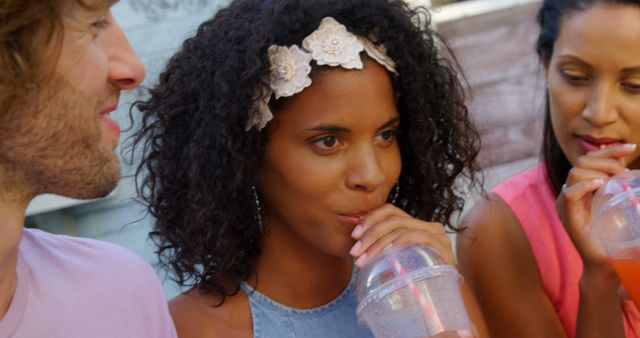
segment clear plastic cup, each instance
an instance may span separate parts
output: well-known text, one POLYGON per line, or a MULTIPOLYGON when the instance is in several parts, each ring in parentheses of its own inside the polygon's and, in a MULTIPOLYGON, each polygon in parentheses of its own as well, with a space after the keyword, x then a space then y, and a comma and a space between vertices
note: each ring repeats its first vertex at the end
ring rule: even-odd
POLYGON ((357 315, 360 323, 366 324, 377 338, 406 338, 431 337, 446 331, 460 331, 475 332, 468 317, 459 286, 461 278, 455 267, 446 264, 438 254, 427 246, 413 244, 389 248, 365 265, 358 274, 356 288, 359 304, 357 308, 357 315))
POLYGON ((612 265, 627 292, 638 308, 640 308, 640 170, 632 170, 613 177, 595 193, 592 202, 592 233, 601 244, 609 257, 612 265))

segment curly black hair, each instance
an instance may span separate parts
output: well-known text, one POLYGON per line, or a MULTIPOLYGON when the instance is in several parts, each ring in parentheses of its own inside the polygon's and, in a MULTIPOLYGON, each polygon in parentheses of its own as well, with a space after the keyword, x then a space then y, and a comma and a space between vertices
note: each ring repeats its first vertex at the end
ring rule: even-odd
POLYGON ((401 130, 398 140, 403 163, 399 182, 401 189, 397 204, 416 218, 440 222, 452 228, 450 217, 464 205, 462 189, 454 184, 457 178, 466 177, 474 182, 479 138, 469 119, 455 60, 442 56, 447 46, 430 27, 430 16, 425 8, 410 9, 402 0, 236 0, 200 26, 195 36, 186 40, 180 51, 171 58, 149 98, 134 105, 142 112, 141 128, 130 140, 132 153, 137 149, 144 155, 136 173, 142 200, 148 203, 148 212, 157 220, 151 236, 159 247, 158 253, 163 264, 172 268, 177 282, 182 286, 196 286, 201 292, 219 294, 223 303, 225 297, 237 293, 239 284, 255 272, 254 262, 260 253, 259 243, 263 233, 258 225, 252 188, 256 183, 253 173, 259 167, 267 139, 265 131, 245 130, 249 116, 253 115, 254 94, 260 86, 267 86, 270 69, 266 50, 273 44, 288 46, 299 43, 318 27, 323 17, 332 16, 354 34, 372 39, 388 48, 388 55, 395 61, 399 75, 395 82, 401 130))

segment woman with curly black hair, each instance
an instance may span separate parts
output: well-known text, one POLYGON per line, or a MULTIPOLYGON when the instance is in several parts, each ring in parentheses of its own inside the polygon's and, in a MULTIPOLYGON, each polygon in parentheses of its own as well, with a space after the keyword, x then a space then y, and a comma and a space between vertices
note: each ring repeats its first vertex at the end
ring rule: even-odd
MULTIPOLYGON (((470 124, 462 90, 452 64, 440 55, 441 42, 430 28, 427 9, 412 10, 400 0, 236 0, 200 26, 195 36, 185 41, 181 50, 171 59, 148 100, 136 104, 143 114, 142 128, 135 136, 134 145, 142 148, 144 156, 137 173, 142 180, 142 195, 156 221, 153 237, 158 243, 161 260, 173 269, 179 285, 194 287, 171 302, 171 309, 181 337, 371 337, 369 330, 356 324, 353 272, 389 245, 424 243, 438 251, 450 265, 456 263, 444 226, 453 227, 449 218, 463 207, 462 191, 454 183, 458 177, 475 178, 478 136, 470 124)), ((473 320, 481 337, 486 330, 470 293, 462 289, 473 320)))

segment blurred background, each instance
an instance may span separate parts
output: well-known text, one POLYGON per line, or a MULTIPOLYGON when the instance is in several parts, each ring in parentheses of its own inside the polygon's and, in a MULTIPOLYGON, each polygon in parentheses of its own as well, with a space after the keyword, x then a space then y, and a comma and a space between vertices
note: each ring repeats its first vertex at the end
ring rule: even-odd
MULTIPOLYGON (((468 103, 470 111, 480 131, 483 145, 479 160, 485 174, 485 188, 489 188, 499 181, 535 163, 539 152, 543 90, 542 74, 533 49, 537 28, 533 20, 540 0, 405 0, 411 5, 423 5, 431 8, 433 21, 440 33, 446 38, 466 73, 469 89, 468 103)), ((123 176, 114 192, 103 200, 79 201, 52 195, 40 195, 30 205, 27 211, 26 226, 37 228, 50 232, 99 239, 126 247, 140 255, 155 267, 164 284, 166 297, 171 297, 180 291, 158 264, 153 243, 147 238, 154 220, 145 214, 144 206, 137 202, 135 184, 133 177, 134 167, 122 163, 123 176)), ((123 130, 121 141, 130 135, 129 107, 132 102, 145 97, 146 89, 153 86, 169 57, 178 49, 185 38, 192 36, 200 23, 212 16, 230 0, 120 0, 113 8, 113 13, 146 66, 148 76, 140 88, 122 94, 120 107, 113 115, 120 123, 123 130)), ((478 195, 469 193, 467 207, 471 206, 478 195)))

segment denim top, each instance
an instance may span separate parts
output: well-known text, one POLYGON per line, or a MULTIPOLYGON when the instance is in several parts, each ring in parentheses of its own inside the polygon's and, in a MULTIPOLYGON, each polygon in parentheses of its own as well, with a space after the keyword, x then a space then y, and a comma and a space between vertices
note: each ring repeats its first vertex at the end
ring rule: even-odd
POLYGON ((276 302, 252 288, 246 283, 242 283, 241 287, 248 296, 252 317, 254 338, 374 338, 369 329, 358 324, 356 314, 357 301, 355 291, 355 273, 352 278, 348 286, 337 298, 322 306, 310 309, 299 309, 288 307, 276 302))

